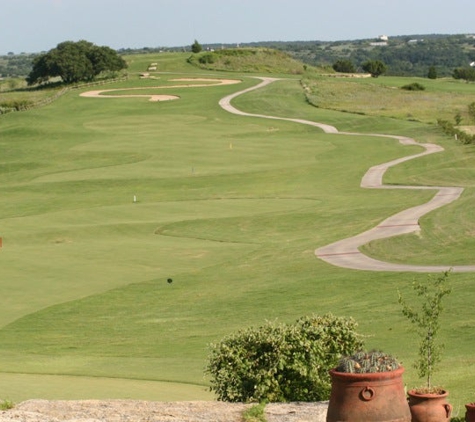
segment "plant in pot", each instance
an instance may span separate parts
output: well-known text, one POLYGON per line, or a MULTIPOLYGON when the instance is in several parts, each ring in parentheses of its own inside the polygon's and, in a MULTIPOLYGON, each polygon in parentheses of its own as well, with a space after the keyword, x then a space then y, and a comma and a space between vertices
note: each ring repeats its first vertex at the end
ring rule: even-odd
POLYGON ((419 301, 419 306, 415 307, 408 304, 399 290, 398 293, 403 315, 407 318, 420 338, 418 353, 418 357, 414 364, 420 378, 425 379, 425 385, 408 391, 409 401, 413 422, 448 422, 453 408, 446 400, 449 391, 433 384, 433 375, 441 358, 441 351, 444 346, 437 341, 440 328, 440 319, 443 309, 442 302, 445 296, 451 294, 451 288, 448 281, 449 271, 435 276, 430 275, 423 281, 418 282, 414 281, 412 286, 419 301))
POLYGON ((405 393, 402 377, 404 369, 394 357, 379 351, 361 351, 340 359, 338 366, 330 371, 331 381, 331 389, 326 422, 382 422, 386 421, 411 422, 411 416, 405 393))

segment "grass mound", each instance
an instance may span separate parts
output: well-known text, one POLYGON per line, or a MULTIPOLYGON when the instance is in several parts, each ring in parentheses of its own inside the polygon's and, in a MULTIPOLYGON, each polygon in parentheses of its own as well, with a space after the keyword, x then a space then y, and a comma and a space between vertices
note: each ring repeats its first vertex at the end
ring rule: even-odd
POLYGON ((198 54, 194 54, 188 59, 190 63, 200 68, 209 70, 222 71, 263 73, 302 74, 307 66, 300 62, 292 58, 287 54, 283 52, 271 49, 264 49, 236 48, 202 52, 198 54))

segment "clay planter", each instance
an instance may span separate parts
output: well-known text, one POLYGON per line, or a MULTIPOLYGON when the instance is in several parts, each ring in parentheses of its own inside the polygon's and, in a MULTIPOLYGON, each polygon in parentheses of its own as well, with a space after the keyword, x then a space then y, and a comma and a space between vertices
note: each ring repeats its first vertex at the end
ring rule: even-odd
POLYGON ((475 403, 470 403, 465 405, 466 408, 465 419, 466 422, 475 422, 475 403))
POLYGON ((332 385, 326 422, 410 422, 411 416, 404 389, 402 377, 405 368, 401 367, 393 371, 373 373, 346 373, 330 370, 332 385))
POLYGON ((439 394, 418 394, 415 389, 408 391, 409 400, 409 404, 413 422, 449 422, 452 411, 452 406, 445 400, 449 393, 445 391, 439 394))

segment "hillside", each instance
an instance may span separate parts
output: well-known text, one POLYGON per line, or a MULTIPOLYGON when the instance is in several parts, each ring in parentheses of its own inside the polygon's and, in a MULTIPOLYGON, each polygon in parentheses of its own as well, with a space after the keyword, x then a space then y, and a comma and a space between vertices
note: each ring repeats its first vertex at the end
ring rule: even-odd
POLYGON ((320 67, 330 66, 340 59, 349 59, 358 69, 366 60, 382 60, 388 67, 387 75, 398 76, 413 76, 426 77, 430 66, 435 66, 438 76, 451 76, 454 68, 469 66, 475 59, 475 39, 473 35, 451 35, 427 34, 425 35, 410 35, 382 38, 328 42, 312 41, 278 42, 256 43, 256 45, 277 49, 288 52, 292 57, 310 65, 320 67))
MULTIPOLYGON (((435 66, 439 76, 450 76, 454 68, 467 66, 475 60, 475 40, 473 35, 461 34, 457 35, 435 34, 415 34, 388 37, 387 41, 383 38, 330 41, 267 41, 248 43, 239 45, 215 43, 203 44, 205 52, 198 57, 203 61, 202 66, 215 69, 229 70, 230 65, 225 61, 231 59, 230 54, 225 53, 219 54, 218 50, 235 51, 237 47, 245 50, 254 49, 274 49, 288 54, 295 60, 309 66, 322 67, 329 67, 339 59, 347 59, 351 61, 358 67, 366 60, 381 60, 389 66, 388 75, 399 76, 413 76, 426 77, 429 66, 435 66)), ((10 54, 0 57, 0 77, 25 77, 31 68, 31 63, 36 54, 10 54)), ((163 52, 179 52, 190 51, 190 46, 165 47, 161 46, 137 49, 123 48, 118 51, 124 55, 147 54, 163 52)), ((262 55, 258 54, 255 58, 256 63, 253 67, 249 64, 242 71, 266 71, 266 66, 257 65, 257 58, 262 61, 262 55)), ((278 58, 277 52, 274 59, 278 58)))
POLYGON ((194 54, 189 57, 188 62, 200 68, 208 70, 220 71, 273 73, 292 74, 302 74, 307 67, 302 62, 292 58, 289 54, 278 50, 265 48, 235 48, 231 49, 224 49, 212 50, 194 54))

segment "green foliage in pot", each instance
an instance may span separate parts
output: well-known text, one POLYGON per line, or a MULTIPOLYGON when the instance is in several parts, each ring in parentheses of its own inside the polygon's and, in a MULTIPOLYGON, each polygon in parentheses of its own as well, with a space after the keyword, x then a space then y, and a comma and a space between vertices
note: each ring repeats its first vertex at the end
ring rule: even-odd
POLYGON ((445 296, 451 294, 451 288, 448 281, 449 275, 449 270, 436 276, 428 275, 426 280, 418 282, 414 281, 412 286, 419 302, 419 306, 415 307, 407 303, 400 291, 398 291, 399 301, 402 307, 402 313, 409 321, 413 326, 420 339, 418 353, 418 358, 414 364, 420 378, 425 378, 426 382, 426 393, 435 388, 432 384, 433 373, 437 369, 437 365, 441 359, 441 352, 443 345, 438 342, 438 336, 440 328, 440 319, 443 309, 442 302, 445 296))
POLYGON ((341 358, 336 369, 337 372, 350 373, 369 373, 388 372, 400 368, 400 365, 396 358, 390 355, 376 350, 371 351, 360 351, 352 355, 341 358))
POLYGON ((312 315, 300 318, 293 324, 268 323, 258 328, 249 328, 238 332, 225 338, 220 342, 212 345, 207 370, 211 377, 211 390, 217 394, 218 400, 233 402, 261 402, 320 401, 329 399, 331 383, 328 371, 335 366, 340 358, 362 348, 363 344, 361 337, 356 331, 357 323, 351 318, 337 317, 330 314, 321 316, 312 315))

